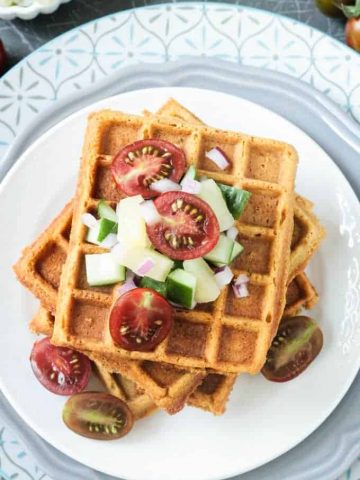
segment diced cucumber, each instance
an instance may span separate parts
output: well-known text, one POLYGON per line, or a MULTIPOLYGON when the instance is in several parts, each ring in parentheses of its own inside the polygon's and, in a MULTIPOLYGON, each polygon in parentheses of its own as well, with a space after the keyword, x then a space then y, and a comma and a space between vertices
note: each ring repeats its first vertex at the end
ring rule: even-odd
POLYGON ((101 218, 99 221, 98 226, 99 224, 99 230, 97 240, 98 242, 102 242, 110 233, 117 233, 117 223, 106 218, 101 218))
POLYGON ((219 183, 217 184, 220 189, 222 193, 228 208, 231 213, 235 219, 239 218, 251 196, 251 192, 245 190, 230 186, 219 183))
POLYGON ((149 248, 140 247, 137 245, 130 246, 126 245, 124 246, 120 244, 119 247, 112 250, 112 254, 118 263, 123 265, 136 273, 141 264, 148 258, 154 261, 154 265, 146 274, 147 277, 160 281, 164 281, 173 267, 174 263, 171 259, 149 248))
POLYGON ((190 165, 183 178, 180 183, 181 185, 183 181, 188 179, 195 180, 196 178, 196 170, 195 166, 191 165, 190 165))
POLYGON ((235 241, 234 240, 234 244, 233 249, 231 254, 230 263, 240 254, 241 254, 244 249, 244 248, 239 242, 235 241))
POLYGON ((89 254, 85 255, 85 260, 87 281, 90 286, 100 286, 112 284, 125 280, 125 267, 116 263, 113 257, 110 253, 104 253, 102 254, 89 254))
POLYGON ((97 212, 100 218, 104 218, 116 223, 118 222, 118 219, 116 213, 109 205, 105 200, 100 200, 97 206, 97 212))
POLYGON ((211 269, 207 264, 202 258, 196 258, 198 259, 186 260, 183 263, 184 270, 193 274, 197 279, 195 295, 195 301, 199 303, 206 303, 215 300, 220 295, 220 290, 215 280, 214 275, 211 269))
POLYGON ((221 232, 226 230, 234 225, 234 219, 229 210, 220 189, 216 183, 213 179, 208 179, 201 182, 201 189, 199 197, 210 205, 218 220, 221 232))
POLYGON ((166 283, 155 280, 148 277, 142 277, 140 281, 140 286, 143 288, 149 288, 154 290, 164 297, 166 297, 167 293, 166 283))
POLYGON ((101 242, 98 241, 99 231, 99 222, 97 226, 93 228, 88 229, 87 235, 86 237, 86 241, 93 244, 101 246, 104 248, 108 248, 109 249, 117 243, 117 237, 115 233, 109 233, 103 241, 101 242))
POLYGON ((194 302, 196 289, 197 279, 194 274, 181 269, 176 269, 169 274, 166 281, 167 289, 167 298, 176 303, 182 305, 187 308, 191 308, 194 302))
POLYGON ((150 246, 150 241, 146 232, 146 225, 141 212, 140 205, 143 201, 143 198, 139 195, 136 196, 128 197, 120 201, 117 207, 117 214, 119 226, 118 229, 118 241, 124 245, 132 246, 136 245, 142 247, 146 247, 150 246))
POLYGON ((215 264, 219 263, 227 265, 231 262, 231 258, 234 245, 234 241, 225 235, 221 233, 219 240, 214 249, 205 255, 204 258, 210 262, 215 264))

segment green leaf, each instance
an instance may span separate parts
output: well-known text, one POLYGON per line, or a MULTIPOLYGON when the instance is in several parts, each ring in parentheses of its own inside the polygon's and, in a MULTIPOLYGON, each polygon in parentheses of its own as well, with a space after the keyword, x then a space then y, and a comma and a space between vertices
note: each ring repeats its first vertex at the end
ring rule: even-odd
POLYGON ((218 187, 219 187, 226 202, 228 208, 231 213, 235 219, 239 218, 251 196, 251 193, 245 190, 218 183, 218 187))

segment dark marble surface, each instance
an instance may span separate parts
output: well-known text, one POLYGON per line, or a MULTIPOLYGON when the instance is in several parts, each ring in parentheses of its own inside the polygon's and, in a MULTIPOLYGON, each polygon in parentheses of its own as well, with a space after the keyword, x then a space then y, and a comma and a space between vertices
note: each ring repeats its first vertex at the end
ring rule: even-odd
MULTIPOLYGON (((14 20, 10 21, 0 20, 0 37, 4 43, 9 56, 8 69, 35 49, 62 33, 90 20, 112 13, 134 7, 168 2, 168 0, 73 0, 68 4, 62 5, 53 15, 41 15, 31 21, 14 20)), ((344 40, 342 20, 330 19, 321 14, 316 8, 313 0, 227 0, 228 3, 246 5, 264 9, 294 18, 317 28, 342 41, 344 40)))

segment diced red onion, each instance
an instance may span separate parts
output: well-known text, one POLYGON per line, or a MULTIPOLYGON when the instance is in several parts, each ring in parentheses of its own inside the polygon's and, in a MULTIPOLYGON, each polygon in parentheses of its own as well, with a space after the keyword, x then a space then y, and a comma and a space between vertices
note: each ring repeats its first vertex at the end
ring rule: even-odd
POLYGON ((134 272, 130 271, 132 270, 126 269, 126 282, 131 281, 129 280, 134 280, 135 276, 134 272))
POLYGON ((137 288, 133 280, 126 280, 126 282, 119 287, 116 291, 116 292, 119 297, 129 291, 137 288))
POLYGON ((215 275, 215 280, 220 289, 226 285, 230 284, 233 278, 233 274, 231 270, 228 266, 225 266, 220 268, 215 275))
POLYGON ((249 295, 249 293, 246 282, 242 284, 233 284, 233 288, 234 294, 237 298, 241 298, 248 297, 249 295))
POLYGON ((185 192, 193 194, 199 194, 201 189, 201 184, 199 181, 189 178, 185 178, 181 183, 181 188, 183 192, 185 192))
POLYGON ((229 165, 229 161, 222 149, 218 147, 216 147, 207 152, 206 153, 206 157, 212 161, 222 170, 226 169, 229 165))
POLYGON ((234 283, 237 285, 245 284, 249 282, 249 277, 245 274, 240 274, 236 279, 234 283))
POLYGON ((89 228, 94 228, 98 225, 98 221, 95 217, 95 216, 89 213, 85 213, 81 216, 81 220, 83 224, 89 228))
POLYGON ((153 225, 161 220, 161 217, 158 212, 153 201, 149 200, 150 201, 145 201, 140 204, 140 206, 141 214, 147 225, 153 225))
POLYGON ((235 281, 232 287, 233 287, 234 295, 238 298, 243 298, 249 296, 249 292, 247 286, 247 285, 249 281, 249 277, 245 274, 240 274, 235 281))
POLYGON ((179 191, 181 188, 179 184, 172 181, 168 179, 165 178, 154 182, 150 184, 150 189, 160 193, 163 193, 171 191, 179 191))
POLYGON ((136 270, 136 274, 140 276, 145 276, 155 265, 155 263, 153 259, 149 258, 145 258, 145 259, 136 270))
POLYGON ((236 227, 235 226, 231 226, 226 232, 226 235, 231 239, 235 241, 238 235, 238 231, 236 227))

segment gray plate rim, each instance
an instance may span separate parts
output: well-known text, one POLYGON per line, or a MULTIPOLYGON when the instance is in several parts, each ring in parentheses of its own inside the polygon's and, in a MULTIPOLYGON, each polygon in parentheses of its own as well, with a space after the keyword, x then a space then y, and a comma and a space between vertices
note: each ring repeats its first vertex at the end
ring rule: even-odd
MULTIPOLYGON (((335 161, 352 186, 359 199, 360 193, 360 162, 356 162, 360 144, 360 126, 327 97, 306 84, 283 74, 216 60, 187 58, 180 61, 161 65, 139 65, 123 69, 121 73, 106 78, 90 88, 61 100, 38 116, 34 122, 17 137, 5 156, 0 167, 0 179, 4 178, 21 154, 32 142, 53 125, 82 107, 106 97, 127 91, 153 87, 170 86, 185 86, 210 89, 237 95, 260 104, 287 118, 313 137, 335 161)), ((356 416, 353 408, 348 409, 360 395, 360 373, 345 398, 321 427, 300 444, 277 459, 255 470, 236 477, 240 480, 261 480, 275 477, 290 480, 332 479, 343 472, 357 456, 360 450, 360 413, 356 416), (332 442, 326 442, 326 435, 329 430, 332 442), (319 456, 313 461, 316 448, 319 456)), ((59 452, 35 434, 12 409, 4 398, 0 398, 1 409, 8 414, 9 423, 19 434, 44 470, 55 479, 109 479, 113 478, 85 467, 59 452)))

